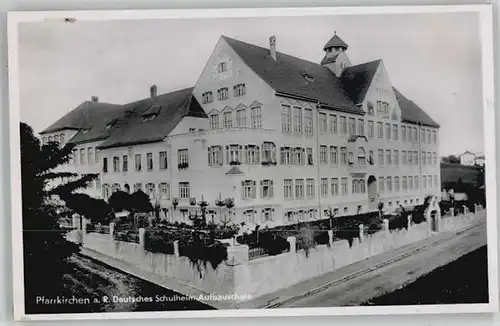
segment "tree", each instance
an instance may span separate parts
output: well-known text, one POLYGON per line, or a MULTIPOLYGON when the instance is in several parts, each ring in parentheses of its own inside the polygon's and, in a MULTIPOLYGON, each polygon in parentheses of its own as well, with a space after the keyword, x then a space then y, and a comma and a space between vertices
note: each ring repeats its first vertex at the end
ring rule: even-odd
POLYGON ((93 198, 85 194, 77 193, 67 197, 66 201, 65 199, 66 206, 76 213, 84 216, 89 219, 93 222, 104 224, 109 222, 108 218, 111 211, 111 207, 105 200, 93 198))
POLYGON ((458 164, 460 163, 460 159, 456 156, 454 155, 450 155, 448 156, 442 157, 442 160, 441 160, 443 163, 458 164))
POLYGON ((153 209, 149 196, 141 190, 139 189, 132 194, 129 199, 130 201, 129 208, 133 211, 137 212, 146 213, 151 212, 153 209))
POLYGON ((116 191, 110 196, 108 200, 109 204, 113 210, 113 211, 118 212, 125 210, 131 210, 131 195, 123 191, 116 191))
POLYGON ((54 142, 41 146, 39 141, 34 135, 32 128, 24 123, 20 123, 21 178, 23 237, 24 272, 25 286, 25 307, 26 313, 46 312, 47 307, 36 304, 36 296, 55 297, 59 295, 71 295, 62 282, 64 275, 70 270, 71 266, 68 262, 68 258, 79 250, 78 246, 67 241, 58 223, 57 207, 51 201, 52 196, 58 196, 64 200, 70 197, 75 190, 85 188, 97 176, 92 174, 81 176, 66 172, 54 172, 55 168, 69 161, 74 146, 67 145, 62 148, 54 142), (62 183, 63 178, 74 178, 74 181, 62 183), (60 181, 59 185, 50 187, 52 181, 60 181), (45 267, 51 267, 45 273, 40 271, 45 267))

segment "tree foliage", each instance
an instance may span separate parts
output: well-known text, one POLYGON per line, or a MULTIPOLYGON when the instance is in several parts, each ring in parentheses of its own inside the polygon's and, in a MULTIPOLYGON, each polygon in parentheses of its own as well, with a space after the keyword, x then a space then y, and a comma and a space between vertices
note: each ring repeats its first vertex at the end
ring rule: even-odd
POLYGON ((454 155, 450 155, 448 156, 442 157, 442 160, 440 160, 444 163, 456 164, 460 164, 460 158, 454 155))
POLYGON ((54 297, 67 294, 61 283, 64 274, 68 272, 71 267, 67 262, 68 257, 79 250, 77 246, 65 240, 64 235, 58 223, 57 207, 50 200, 52 195, 57 195, 61 198, 69 198, 75 190, 86 187, 95 177, 95 175, 85 175, 81 177, 71 173, 54 171, 55 168, 68 162, 73 149, 70 145, 60 148, 58 144, 54 142, 41 146, 39 141, 35 136, 31 127, 24 123, 20 123, 20 139, 21 167, 23 240, 25 292, 26 313, 45 312, 44 306, 35 304, 36 296, 54 297), (60 185, 50 189, 51 181, 59 181, 60 185), (64 178, 73 178, 77 180, 63 183, 64 178), (43 272, 43 268, 50 267, 49 271, 43 272))
POLYGON ((130 208, 135 211, 138 212, 142 212, 144 213, 151 212, 153 209, 149 196, 141 190, 137 190, 132 194, 130 196, 130 208))
POLYGON ((109 204, 105 201, 101 199, 92 198, 86 194, 77 193, 67 197, 65 201, 68 208, 79 214, 84 216, 94 222, 103 224, 109 222, 109 215, 111 212, 111 208, 109 204))
POLYGON ((111 207, 115 212, 119 212, 125 210, 131 210, 132 203, 131 200, 131 195, 126 192, 122 191, 116 191, 110 196, 108 200, 109 204, 111 207))

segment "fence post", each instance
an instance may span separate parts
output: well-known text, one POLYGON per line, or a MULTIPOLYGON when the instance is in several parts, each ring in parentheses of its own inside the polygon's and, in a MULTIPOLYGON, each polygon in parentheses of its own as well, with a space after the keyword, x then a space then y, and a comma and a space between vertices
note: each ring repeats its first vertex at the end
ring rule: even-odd
POLYGON ((146 230, 143 228, 139 228, 139 235, 138 233, 139 239, 139 244, 142 249, 145 250, 145 244, 146 230))
POLYGON ((114 239, 114 233, 115 223, 113 222, 112 221, 109 225, 109 233, 112 240, 114 239))
POLYGON ((386 233, 390 232, 389 231, 389 220, 387 219, 383 219, 383 228, 386 233))
POLYGON ((174 250, 174 254, 177 258, 178 257, 180 256, 179 251, 179 241, 177 240, 176 239, 173 243, 174 250))
POLYGON ((290 251, 291 253, 295 253, 296 251, 296 238, 292 236, 291 236, 287 238, 287 240, 289 243, 290 247, 290 251))
POLYGON ((462 205, 462 206, 464 210, 464 215, 468 214, 467 213, 467 206, 466 205, 462 205))
POLYGON ((333 247, 333 230, 328 230, 328 234, 330 247, 333 247))
POLYGON ((410 213, 407 217, 407 230, 409 230, 411 226, 412 219, 412 215, 410 213))
POLYGON ((478 210, 478 204, 475 203, 474 206, 474 214, 477 214, 478 210))
POLYGON ((453 218, 455 213, 455 208, 453 207, 450 208, 451 213, 451 217, 453 218))
POLYGON ((361 224, 359 226, 359 239, 361 243, 364 239, 364 226, 365 225, 361 224))

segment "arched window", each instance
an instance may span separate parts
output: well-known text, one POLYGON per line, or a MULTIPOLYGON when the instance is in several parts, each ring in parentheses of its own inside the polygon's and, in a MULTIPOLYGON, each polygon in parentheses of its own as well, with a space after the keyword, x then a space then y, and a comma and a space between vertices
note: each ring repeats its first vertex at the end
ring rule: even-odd
POLYGON ((64 138, 65 140, 64 134, 60 134, 59 141, 60 139, 60 144, 63 145, 64 143, 64 138))
POLYGON ((365 165, 366 161, 366 153, 364 148, 363 147, 359 147, 358 150, 358 164, 361 165, 365 165))

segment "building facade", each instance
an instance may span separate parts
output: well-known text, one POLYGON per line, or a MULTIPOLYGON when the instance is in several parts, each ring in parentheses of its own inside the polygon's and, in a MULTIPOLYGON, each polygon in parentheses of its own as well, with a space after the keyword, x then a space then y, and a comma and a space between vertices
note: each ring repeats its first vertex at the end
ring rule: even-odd
MULTIPOLYGON (((82 173, 93 171, 100 174, 99 182, 94 185, 93 195, 106 199, 116 190, 131 192, 140 189, 149 194, 155 205, 160 205, 167 219, 189 222, 189 216, 200 210, 199 201, 207 201, 208 218, 215 222, 275 225, 342 215, 350 215, 376 210, 382 202, 386 211, 422 203, 427 195, 440 196, 439 125, 414 103, 406 98, 392 85, 382 60, 352 66, 347 56, 347 45, 335 34, 324 47, 325 55, 319 64, 277 52, 276 37, 270 37, 268 49, 225 37, 221 37, 194 87, 158 96, 155 85, 151 87, 149 98, 117 107, 111 104, 104 111, 86 115, 77 123, 66 115, 42 133, 42 137, 54 137, 54 132, 68 131, 67 139, 76 145, 75 156, 72 168, 82 173), (230 201, 229 208, 223 203, 230 201)), ((89 101, 86 106, 97 106, 98 102, 89 101)))

